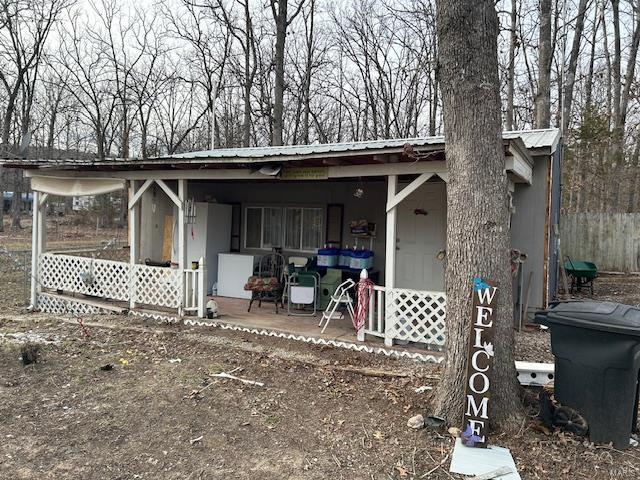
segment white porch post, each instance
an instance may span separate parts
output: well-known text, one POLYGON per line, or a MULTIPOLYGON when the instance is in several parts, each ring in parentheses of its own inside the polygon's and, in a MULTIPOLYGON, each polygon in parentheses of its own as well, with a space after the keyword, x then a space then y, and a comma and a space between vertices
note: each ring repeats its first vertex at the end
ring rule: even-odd
MULTIPOLYGON (((386 219, 386 241, 385 264, 385 288, 394 288, 395 284, 395 267, 396 245, 397 237, 396 233, 397 207, 395 206, 387 210, 386 219)), ((397 189, 397 175, 388 175, 388 181, 387 202, 391 202, 395 197, 397 189)))
POLYGON ((197 288, 197 315, 201 318, 205 318, 206 314, 206 303, 207 281, 206 283, 207 276, 206 267, 204 257, 200 257, 199 263, 198 282, 199 283, 192 288, 197 288))
POLYGON ((187 260, 186 243, 186 228, 185 205, 187 194, 187 181, 181 178, 178 182, 178 197, 179 201, 178 205, 178 259, 179 269, 184 270, 186 267, 187 260))
POLYGON ((129 303, 132 310, 136 305, 135 298, 136 277, 135 266, 138 262, 139 254, 139 243, 140 235, 139 228, 140 206, 136 194, 137 180, 130 181, 129 196, 129 230, 130 258, 130 273, 129 296, 129 303))
POLYGON ((38 256, 46 252, 46 239, 47 241, 46 232, 47 234, 46 225, 46 201, 49 195, 48 193, 43 193, 39 195, 38 208, 38 220, 39 224, 38 231, 38 256))
POLYGON ((40 237, 39 230, 41 225, 40 222, 40 207, 39 205, 40 195, 38 191, 33 191, 32 212, 33 217, 32 224, 32 250, 31 281, 30 302, 30 306, 33 310, 37 308, 38 296, 39 271, 38 273, 40 237))
POLYGON ((179 179, 178 182, 178 261, 178 267, 180 272, 181 284, 180 306, 178 312, 181 316, 185 303, 185 297, 186 291, 184 277, 185 276, 184 272, 187 262, 187 251, 186 238, 187 232, 186 227, 185 206, 187 195, 187 180, 183 179, 179 179))
MULTIPOLYGON (((386 240, 385 263, 385 287, 387 292, 395 286, 395 270, 396 248, 397 237, 396 233, 397 215, 397 206, 394 206, 386 211, 386 240)), ((397 192, 397 175, 388 175, 387 203, 392 202, 397 192)), ((393 339, 385 334, 384 344, 388 346, 393 346, 393 339)))

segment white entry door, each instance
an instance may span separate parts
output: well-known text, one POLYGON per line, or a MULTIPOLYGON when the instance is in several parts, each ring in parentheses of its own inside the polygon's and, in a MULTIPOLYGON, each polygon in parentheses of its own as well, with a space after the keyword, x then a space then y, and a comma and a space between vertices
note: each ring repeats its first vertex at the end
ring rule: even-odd
POLYGON ((444 291, 444 263, 436 257, 438 252, 445 249, 446 241, 446 184, 442 182, 428 182, 421 186, 398 205, 397 218, 396 269, 396 287, 401 288, 434 291, 444 291))

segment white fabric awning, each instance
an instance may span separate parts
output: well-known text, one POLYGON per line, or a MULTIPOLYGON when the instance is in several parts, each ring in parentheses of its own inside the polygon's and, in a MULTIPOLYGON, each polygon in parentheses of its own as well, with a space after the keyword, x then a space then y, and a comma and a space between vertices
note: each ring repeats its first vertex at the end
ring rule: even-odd
POLYGON ((53 195, 66 196, 73 196, 96 195, 109 193, 126 188, 126 180, 105 178, 87 178, 63 177, 33 176, 31 179, 31 186, 32 190, 53 195))

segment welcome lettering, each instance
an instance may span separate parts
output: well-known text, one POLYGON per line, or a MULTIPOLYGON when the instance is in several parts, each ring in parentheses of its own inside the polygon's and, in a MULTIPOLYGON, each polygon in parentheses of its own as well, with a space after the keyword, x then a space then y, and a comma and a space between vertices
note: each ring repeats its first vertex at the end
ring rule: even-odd
POLYGON ((488 412, 491 386, 489 376, 493 361, 494 354, 493 341, 494 336, 497 295, 497 288, 492 281, 474 277, 473 286, 473 300, 471 329, 469 343, 467 369, 467 379, 465 391, 466 405, 462 438, 464 444, 470 447, 487 447, 488 412))

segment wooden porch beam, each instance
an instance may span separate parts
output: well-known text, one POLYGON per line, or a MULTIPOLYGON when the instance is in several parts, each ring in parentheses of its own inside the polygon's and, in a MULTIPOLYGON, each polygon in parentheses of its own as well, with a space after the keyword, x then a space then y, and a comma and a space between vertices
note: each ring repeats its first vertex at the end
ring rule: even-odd
MULTIPOLYGON (((179 209, 183 203, 184 199, 179 198, 179 195, 176 195, 174 191, 161 179, 156 179, 155 181, 170 198, 179 209)), ((183 182, 186 180, 179 180, 178 183, 183 182)))
POLYGON ((393 209, 401 202, 433 176, 435 175, 435 172, 426 172, 421 174, 409 184, 398 193, 389 199, 388 199, 386 207, 386 213, 393 209))
POLYGON ((147 189, 149 188, 154 181, 153 179, 147 179, 143 184, 138 191, 134 191, 135 180, 131 180, 131 187, 132 189, 130 197, 129 204, 128 208, 131 210, 138 202, 147 189))

